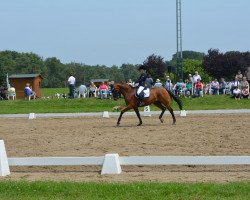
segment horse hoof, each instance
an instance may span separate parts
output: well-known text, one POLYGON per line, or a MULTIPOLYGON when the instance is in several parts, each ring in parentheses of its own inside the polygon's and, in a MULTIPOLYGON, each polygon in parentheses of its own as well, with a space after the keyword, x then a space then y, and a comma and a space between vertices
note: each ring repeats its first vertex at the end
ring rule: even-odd
POLYGON ((141 123, 140 123, 136 126, 141 126, 143 124, 141 123))
POLYGON ((160 119, 161 123, 163 123, 165 121, 162 119, 160 119))
POLYGON ((116 126, 118 127, 120 124, 121 123, 117 123, 116 126))

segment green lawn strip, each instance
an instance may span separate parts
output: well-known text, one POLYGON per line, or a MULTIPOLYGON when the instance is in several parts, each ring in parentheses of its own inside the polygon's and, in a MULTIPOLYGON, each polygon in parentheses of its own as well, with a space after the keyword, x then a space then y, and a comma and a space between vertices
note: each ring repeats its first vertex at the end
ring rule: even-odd
POLYGON ((85 183, 63 182, 34 182, 12 181, 2 181, 0 184, 0 199, 74 199, 132 199, 186 199, 231 199, 235 200, 238 199, 245 200, 250 199, 250 182, 240 182, 220 184, 221 183, 141 183, 85 183))
MULTIPOLYGON (((117 102, 112 99, 106 99, 102 100, 95 98, 82 98, 80 99, 40 99, 28 101, 26 100, 19 100, 11 101, 13 100, 5 101, 0 101, 0 114, 12 114, 37 113, 66 113, 89 112, 100 112, 107 111, 112 112, 114 106, 122 105, 125 106, 124 99, 119 99, 117 102)), ((233 99, 228 96, 221 95, 219 96, 206 95, 202 98, 182 98, 183 106, 183 110, 207 110, 230 109, 250 109, 250 99, 245 99, 237 100, 233 99)), ((177 103, 172 100, 171 104, 174 110, 179 110, 177 103)), ((152 111, 159 111, 159 109, 153 105, 150 107, 152 111)), ((143 110, 143 108, 140 109, 143 110)))

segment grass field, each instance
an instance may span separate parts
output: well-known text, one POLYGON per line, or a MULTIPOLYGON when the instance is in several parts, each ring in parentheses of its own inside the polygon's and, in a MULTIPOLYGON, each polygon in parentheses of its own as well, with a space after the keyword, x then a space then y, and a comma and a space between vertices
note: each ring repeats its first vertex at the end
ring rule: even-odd
POLYGON ((19 181, 19 182, 8 181, 4 182, 0 182, 0 200, 11 199, 17 200, 22 199, 28 200, 31 199, 51 199, 49 200, 58 199, 89 199, 93 200, 100 199, 106 199, 110 200, 112 199, 127 200, 125 199, 133 200, 133 199, 137 200, 141 199, 146 200, 153 199, 155 200, 160 199, 191 200, 217 200, 215 199, 222 200, 224 199, 229 200, 246 200, 250 199, 250 184, 245 182, 237 183, 216 184, 212 183, 192 183, 188 184, 178 183, 121 183, 85 183, 63 182, 25 182, 19 181))
MULTIPOLYGON (((102 100, 94 98, 87 98, 83 99, 40 99, 28 101, 26 100, 4 101, 0 101, 0 114, 4 114, 29 113, 33 112, 36 113, 65 113, 88 112, 95 112, 112 111, 114 106, 122 105, 125 106, 124 100, 122 99, 115 101, 112 99, 102 100)), ((182 98, 183 104, 185 110, 205 110, 228 109, 250 109, 250 100, 248 99, 235 100, 226 95, 214 96, 210 95, 206 95, 202 98, 182 98)), ((56 92, 63 93, 67 93, 68 88, 49 88, 47 89, 43 89, 42 92, 44 96, 53 96, 56 92)), ((174 110, 179 110, 177 104, 172 100, 172 105, 174 110)), ((151 106, 151 110, 160 110, 154 106, 151 106)))

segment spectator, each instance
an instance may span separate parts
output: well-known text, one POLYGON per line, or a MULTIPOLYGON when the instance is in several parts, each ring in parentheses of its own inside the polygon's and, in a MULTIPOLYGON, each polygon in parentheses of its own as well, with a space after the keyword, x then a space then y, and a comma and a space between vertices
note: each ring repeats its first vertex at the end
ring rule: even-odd
POLYGON ((248 67, 246 72, 246 76, 249 86, 250 84, 250 67, 248 67))
POLYGON ((154 88, 162 88, 163 86, 160 80, 161 79, 157 79, 155 85, 154 83, 154 88))
POLYGON ((191 74, 189 74, 188 77, 189 82, 192 82, 193 84, 193 79, 191 74))
POLYGON ((2 100, 7 99, 7 95, 8 91, 7 88, 3 87, 5 86, 0 85, 0 100, 2 100))
POLYGON ((219 84, 219 93, 221 94, 225 94, 225 92, 224 92, 226 88, 227 84, 224 79, 225 78, 221 78, 219 84))
POLYGON ((240 87, 240 83, 237 77, 235 77, 235 79, 231 84, 231 93, 233 96, 233 90, 238 87, 239 89, 240 87))
POLYGON ((242 91, 242 98, 248 98, 249 100, 249 88, 243 88, 242 91))
POLYGON ((169 77, 170 76, 166 76, 167 80, 166 81, 165 87, 167 90, 172 91, 173 86, 169 77))
POLYGON ((153 85, 153 80, 150 74, 148 74, 145 82, 146 88, 150 88, 151 89, 153 85))
POLYGON ((79 86, 78 91, 78 98, 83 97, 85 98, 87 93, 87 87, 83 84, 79 86))
POLYGON ((182 91, 184 84, 181 78, 175 85, 174 87, 175 95, 180 96, 182 93, 182 91))
POLYGON ((31 88, 29 83, 26 83, 26 87, 24 89, 24 95, 26 99, 27 97, 29 101, 30 100, 32 96, 35 100, 36 97, 36 94, 33 90, 32 92, 32 88, 31 88))
POLYGON ((199 97, 202 96, 203 96, 203 85, 201 81, 199 80, 201 79, 197 79, 197 82, 195 84, 195 96, 199 97))
POLYGON ((213 95, 218 94, 220 93, 218 93, 219 89, 219 81, 218 83, 217 79, 214 79, 211 83, 211 90, 213 91, 211 91, 213 95))
POLYGON ((68 79, 69 93, 69 98, 73 99, 74 98, 75 86, 75 81, 76 81, 74 76, 71 74, 70 73, 70 77, 68 79))
POLYGON ((103 81, 99 87, 99 97, 100 99, 107 98, 107 94, 108 88, 104 81, 103 81))
POLYGON ((202 80, 200 74, 199 76, 198 71, 195 71, 195 75, 194 73, 193 78, 192 80, 195 85, 198 81, 199 78, 200 82, 202 80))
POLYGON ((241 96, 241 91, 238 86, 233 90, 233 97, 237 100, 239 100, 241 96))
POLYGON ((240 70, 238 70, 238 72, 235 77, 235 80, 237 78, 239 82, 241 82, 243 78, 243 76, 240 70))
POLYGON ((89 89, 89 97, 94 96, 92 97, 96 97, 96 92, 97 88, 95 84, 93 83, 95 82, 91 82, 89 89))
POLYGON ((134 84, 130 78, 127 83, 129 85, 130 85, 132 88, 134 84))
POLYGON ((192 95, 192 91, 193 87, 192 79, 186 79, 185 82, 186 82, 185 87, 184 93, 185 97, 190 97, 192 95))

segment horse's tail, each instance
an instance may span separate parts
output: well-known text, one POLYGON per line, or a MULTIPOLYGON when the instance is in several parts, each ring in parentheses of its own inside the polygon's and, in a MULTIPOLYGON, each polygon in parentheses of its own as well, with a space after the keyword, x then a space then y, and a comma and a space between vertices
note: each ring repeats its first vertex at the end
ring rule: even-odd
POLYGON ((180 110, 184 109, 183 108, 183 106, 182 102, 179 97, 175 96, 170 90, 166 89, 169 94, 170 94, 171 98, 172 98, 176 101, 178 105, 180 110))

